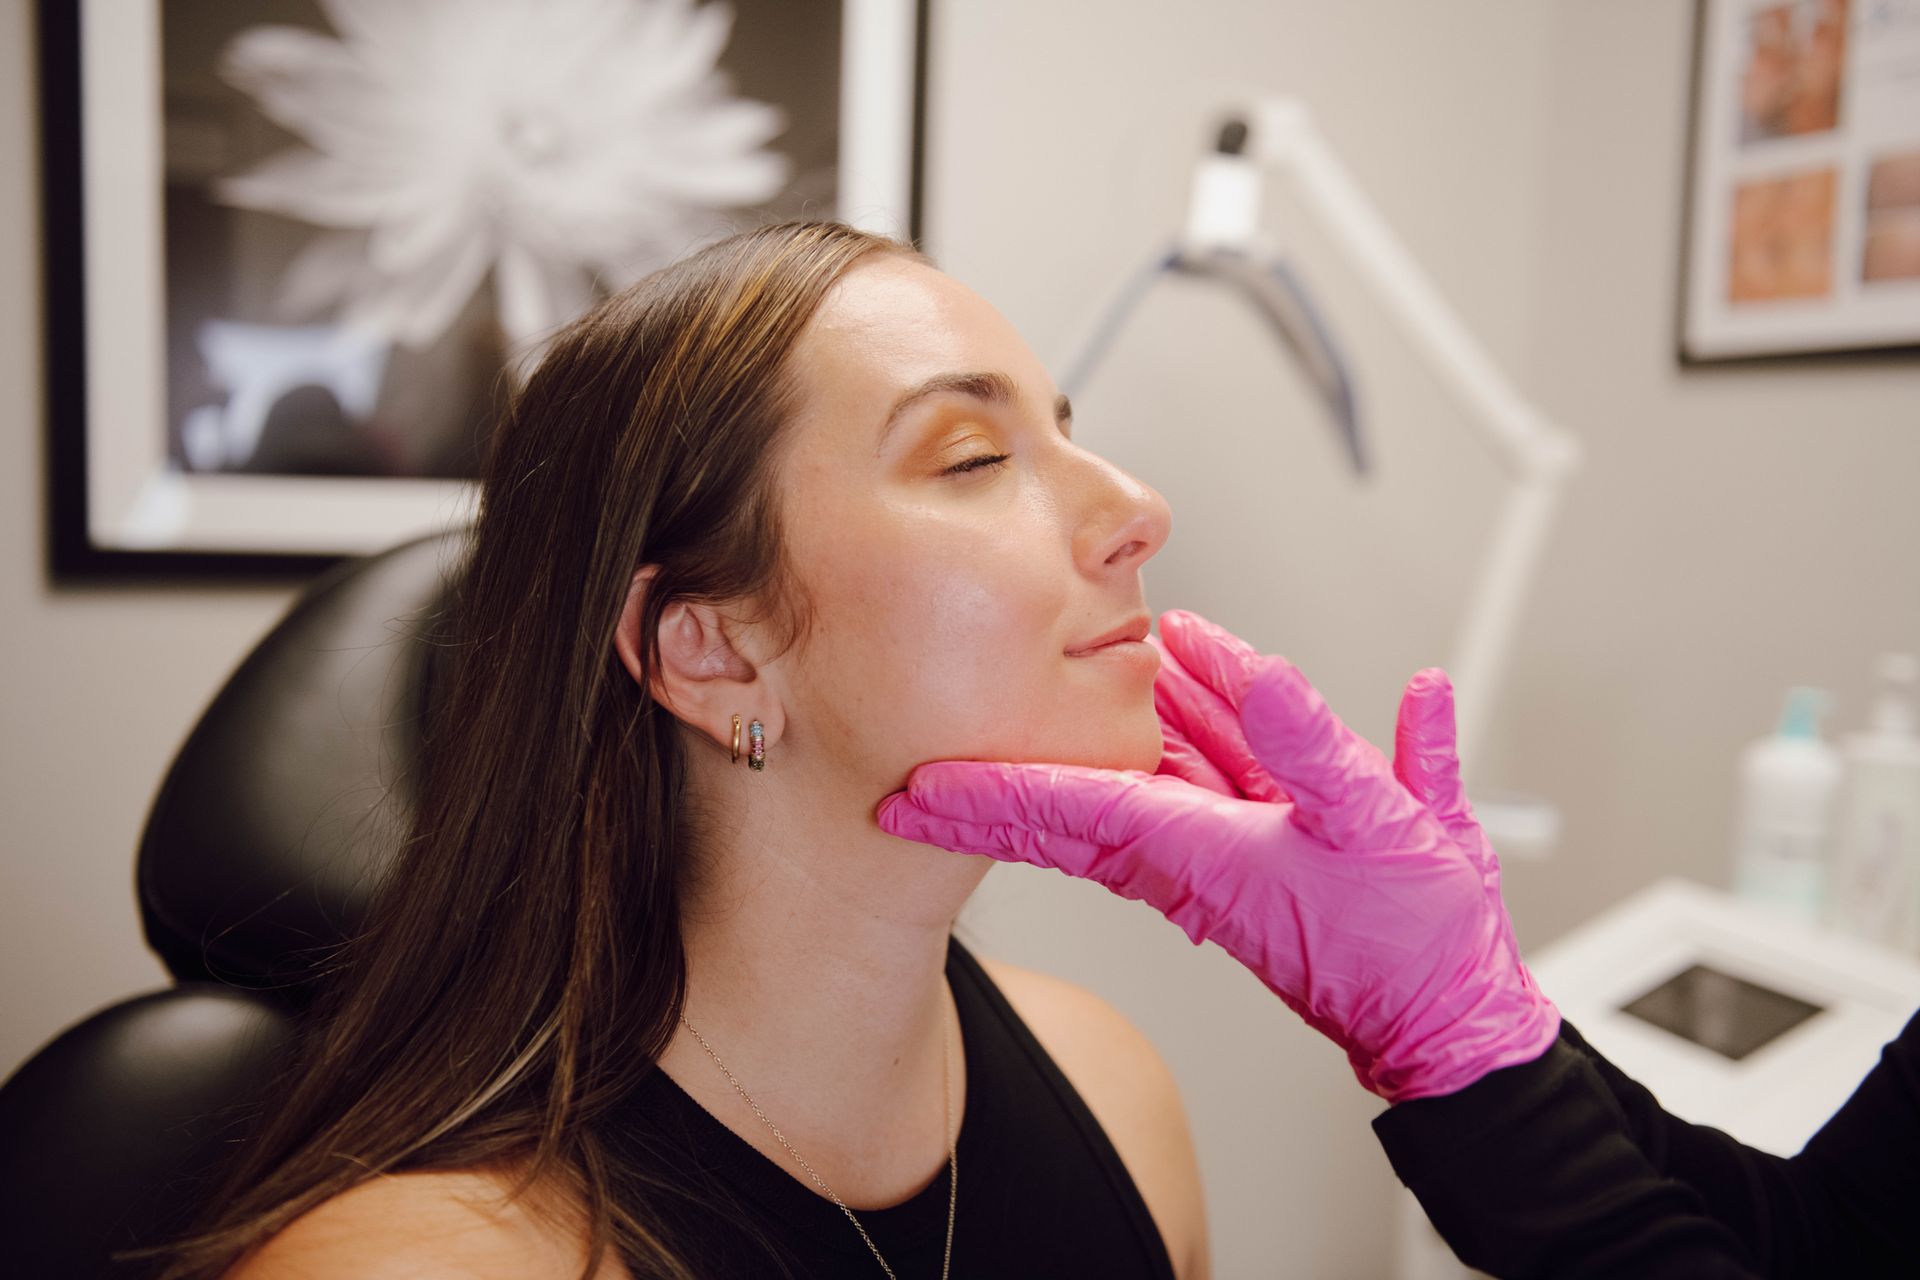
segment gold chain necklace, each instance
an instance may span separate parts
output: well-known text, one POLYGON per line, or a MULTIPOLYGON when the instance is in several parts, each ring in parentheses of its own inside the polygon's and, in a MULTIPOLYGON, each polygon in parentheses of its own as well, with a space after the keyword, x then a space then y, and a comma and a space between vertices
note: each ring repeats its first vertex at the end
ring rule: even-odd
MULTIPOLYGON (((819 1188, 850 1220, 889 1279, 898 1279, 855 1214, 790 1143, 781 1131, 752 1098, 706 1039, 688 1020, 682 1011, 680 1021, 694 1037, 752 1111, 819 1188)), ((949 1153, 949 1213, 942 1273, 942 1280, 948 1280, 957 1200, 957 1142, 951 1122, 951 1091, 950 1084, 951 1030, 943 1011, 943 1113, 949 1153)))

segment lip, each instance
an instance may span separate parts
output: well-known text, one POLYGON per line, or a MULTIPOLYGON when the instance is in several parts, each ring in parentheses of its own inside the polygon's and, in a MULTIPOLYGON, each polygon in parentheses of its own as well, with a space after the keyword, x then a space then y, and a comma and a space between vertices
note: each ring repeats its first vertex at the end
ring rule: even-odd
POLYGON ((1067 656, 1080 656, 1119 644, 1142 644, 1150 631, 1151 619, 1147 614, 1140 614, 1090 640, 1070 648, 1066 652, 1067 656))

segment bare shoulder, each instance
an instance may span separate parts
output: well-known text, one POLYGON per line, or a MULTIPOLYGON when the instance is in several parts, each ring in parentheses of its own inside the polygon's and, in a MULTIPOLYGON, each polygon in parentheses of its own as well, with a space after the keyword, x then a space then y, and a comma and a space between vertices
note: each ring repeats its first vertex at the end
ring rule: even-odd
POLYGON ((1198 1163, 1185 1110, 1174 1077, 1152 1042, 1108 1002, 1082 987, 1056 977, 981 957, 981 964, 1099 1121, 1141 1192, 1183 1280, 1208 1275, 1207 1227, 1198 1163))
MULTIPOLYGON (((507 1175, 488 1171, 429 1171, 379 1176, 342 1192, 302 1215, 228 1272, 224 1280, 423 1280, 427 1277, 472 1280, 578 1280, 587 1258, 586 1233, 555 1222, 572 1221, 552 1194, 536 1191, 511 1201, 507 1175)), ((630 1280, 624 1266, 609 1252, 595 1274, 595 1280, 630 1280)))

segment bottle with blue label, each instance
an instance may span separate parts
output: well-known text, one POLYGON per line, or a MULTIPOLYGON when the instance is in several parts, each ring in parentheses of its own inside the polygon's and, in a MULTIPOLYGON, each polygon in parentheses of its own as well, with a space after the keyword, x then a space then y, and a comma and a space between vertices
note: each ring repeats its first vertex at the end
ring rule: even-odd
POLYGON ((1743 754, 1740 769, 1740 793, 1734 856, 1734 888, 1738 896, 1805 925, 1819 925, 1826 914, 1828 849, 1834 801, 1844 768, 1839 753, 1819 736, 1819 720, 1831 700, 1825 690, 1807 687, 1790 688, 1776 732, 1751 744, 1743 754))

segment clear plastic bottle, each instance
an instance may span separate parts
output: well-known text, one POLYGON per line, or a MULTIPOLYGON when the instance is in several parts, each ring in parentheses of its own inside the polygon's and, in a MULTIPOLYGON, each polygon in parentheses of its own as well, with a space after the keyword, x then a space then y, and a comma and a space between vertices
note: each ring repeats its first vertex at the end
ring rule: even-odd
POLYGON ((1821 688, 1795 687, 1788 692, 1777 732, 1751 744, 1742 755, 1739 809, 1734 856, 1734 885, 1737 895, 1808 925, 1821 923, 1825 913, 1827 854, 1834 796, 1843 773, 1839 753, 1819 736, 1818 721, 1831 699, 1821 688))
POLYGON ((1848 735, 1842 744, 1843 774, 1830 859, 1828 920, 1836 929, 1909 953, 1920 950, 1920 734, 1916 733, 1915 686, 1920 680, 1920 659, 1909 653, 1884 653, 1876 661, 1877 690, 1866 731, 1848 735))

